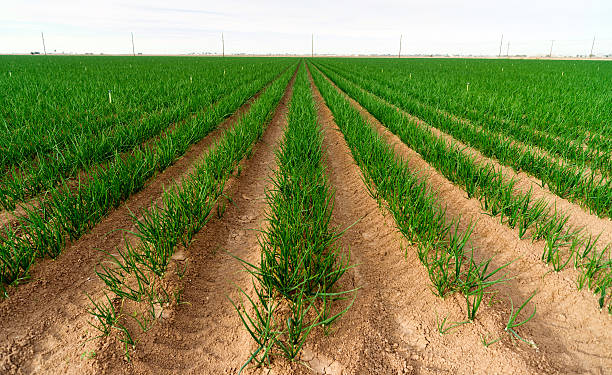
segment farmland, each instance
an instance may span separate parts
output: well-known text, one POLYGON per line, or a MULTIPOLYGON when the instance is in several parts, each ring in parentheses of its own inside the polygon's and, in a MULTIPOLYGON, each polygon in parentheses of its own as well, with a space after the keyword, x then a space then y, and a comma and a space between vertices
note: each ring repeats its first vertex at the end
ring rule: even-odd
POLYGON ((224 57, 105 57, 1 56, 0 61, 0 307, 0 373, 252 373, 257 374, 456 373, 609 373, 612 363, 612 64, 605 61, 224 57))

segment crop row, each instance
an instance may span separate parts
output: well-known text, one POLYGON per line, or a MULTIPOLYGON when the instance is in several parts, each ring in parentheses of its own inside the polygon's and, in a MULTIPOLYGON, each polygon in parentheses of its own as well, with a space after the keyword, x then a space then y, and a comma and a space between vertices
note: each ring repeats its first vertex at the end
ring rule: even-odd
POLYGON ((428 186, 425 178, 417 172, 411 171, 406 163, 397 157, 392 147, 383 140, 353 106, 347 100, 317 69, 311 69, 313 78, 343 135, 357 164, 360 168, 369 187, 371 195, 387 208, 391 212, 400 231, 409 242, 416 245, 420 261, 426 268, 435 294, 441 297, 457 292, 463 295, 466 302, 468 320, 474 319, 482 301, 485 289, 505 279, 495 279, 495 275, 506 266, 493 270, 489 269, 490 259, 479 263, 473 258, 473 252, 467 246, 471 233, 471 226, 464 232, 459 231, 459 220, 450 218, 436 193, 428 186))
POLYGON ((609 126, 611 95, 609 76, 611 66, 605 62, 579 63, 572 61, 529 61, 444 59, 432 60, 392 60, 368 59, 349 61, 337 59, 330 62, 337 66, 343 65, 347 69, 370 76, 384 78, 385 83, 392 83, 408 95, 422 102, 462 116, 486 122, 493 121, 502 126, 522 125, 570 142, 607 153, 612 151, 612 131, 609 126))
POLYGON ((261 260, 258 266, 242 261, 248 271, 254 278, 256 298, 252 298, 242 289, 242 294, 246 300, 235 304, 236 310, 249 333, 256 343, 256 348, 245 365, 252 361, 260 364, 268 362, 271 356, 280 355, 292 359, 296 357, 313 328, 320 326, 328 326, 344 312, 332 315, 330 307, 332 301, 350 292, 337 292, 332 289, 349 266, 349 257, 335 244, 340 235, 330 225, 333 207, 333 194, 325 173, 324 161, 322 155, 322 136, 313 99, 305 69, 302 65, 297 75, 288 115, 288 122, 283 141, 276 155, 277 169, 271 179, 273 187, 265 192, 268 206, 267 225, 260 238, 261 260))
POLYGON ((587 286, 596 293, 601 307, 610 299, 612 282, 612 264, 609 246, 601 250, 597 249, 596 238, 584 234, 582 230, 570 227, 567 223, 567 217, 549 205, 542 199, 537 200, 533 198, 531 192, 523 193, 514 188, 516 181, 505 178, 501 170, 490 164, 480 165, 473 157, 466 154, 461 148, 438 137, 429 129, 421 125, 415 120, 399 111, 395 107, 352 83, 326 70, 329 76, 338 86, 359 103, 405 143, 417 152, 433 167, 452 182, 462 187, 470 198, 474 197, 480 200, 482 208, 491 215, 500 217, 501 222, 513 229, 518 228, 520 238, 528 235, 535 241, 544 240, 542 260, 552 265, 556 271, 560 271, 573 260, 576 267, 580 268, 582 272, 579 281, 579 287, 587 286))
POLYGON ((229 58, 221 63, 215 59, 154 59, 70 57, 35 60, 17 56, 0 58, 3 66, 9 70, 0 76, 0 88, 4 94, 0 99, 0 126, 4 131, 0 133, 0 170, 4 171, 6 167, 56 151, 62 151, 65 146, 81 138, 89 139, 102 132, 112 133, 115 127, 136 122, 146 114, 187 110, 207 96, 210 87, 220 84, 227 78, 264 69, 271 62, 262 60, 247 61, 229 58))
MULTIPOLYGON (((508 141, 516 140, 530 146, 535 146, 550 153, 556 157, 561 157, 565 164, 574 165, 580 168, 588 167, 608 177, 612 172, 612 161, 608 152, 602 152, 602 148, 595 148, 585 147, 574 139, 557 136, 553 136, 547 132, 538 130, 526 125, 500 119, 489 114, 465 109, 459 110, 456 102, 450 101, 453 106, 453 112, 469 119, 471 123, 481 127, 486 136, 493 136, 499 138, 509 138, 508 141)), ((346 77, 359 77, 385 87, 395 93, 401 93, 401 100, 405 106, 417 110, 420 114, 427 113, 429 119, 433 108, 439 113, 446 116, 454 116, 434 105, 425 104, 415 98, 411 91, 406 91, 405 87, 410 86, 416 79, 409 78, 399 75, 394 76, 389 72, 384 73, 376 72, 365 73, 357 70, 349 70, 350 66, 343 69, 333 65, 335 71, 342 74, 346 77)), ((455 117, 455 121, 466 121, 455 117)), ((447 107, 452 105, 447 103, 447 107)))
POLYGON ((109 252, 108 261, 101 263, 97 273, 113 296, 99 302, 94 302, 90 312, 96 319, 96 327, 102 336, 107 336, 115 329, 119 331, 119 339, 126 344, 126 354, 129 355, 129 348, 135 344, 129 331, 126 327, 126 319, 136 319, 145 331, 158 316, 161 308, 172 301, 173 297, 164 284, 170 258, 178 245, 188 246, 193 236, 203 228, 210 219, 214 208, 223 192, 226 183, 241 161, 251 153, 255 144, 261 137, 268 124, 294 70, 290 69, 267 88, 254 102, 247 113, 229 130, 224 133, 222 138, 195 167, 194 171, 179 183, 164 192, 161 203, 144 211, 141 219, 133 218, 136 228, 137 244, 133 246, 128 238, 122 248, 115 249, 116 254, 109 252), (116 301, 146 302, 146 311, 141 314, 124 314, 116 301))
POLYGON ((187 151, 189 147, 197 142, 214 129, 225 118, 235 111, 273 78, 273 73, 256 78, 249 84, 223 98, 207 111, 198 114, 179 124, 162 137, 149 145, 135 148, 133 152, 127 155, 115 154, 112 160, 92 168, 86 178, 79 181, 73 188, 66 184, 52 188, 44 199, 38 198, 38 204, 31 208, 26 208, 26 213, 18 218, 17 227, 7 226, 0 235, 0 283, 11 283, 27 276, 28 271, 36 257, 56 257, 63 250, 67 239, 73 240, 78 238, 102 219, 112 207, 116 207, 133 193, 142 189, 148 179, 172 164, 187 151))
MULTIPOLYGON (((455 138, 477 149, 487 156, 496 158, 503 164, 510 165, 518 171, 524 170, 537 177, 555 193, 561 197, 577 202, 584 206, 601 217, 609 217, 612 213, 612 180, 594 174, 584 175, 584 169, 561 164, 528 148, 520 147, 504 136, 481 128, 476 128, 467 123, 445 115, 428 106, 422 106, 406 97, 401 91, 395 91, 389 88, 373 82, 369 79, 364 79, 353 76, 351 81, 360 87, 386 100, 413 115, 425 121, 430 125, 451 135, 455 138)), ((336 72, 325 69, 331 73, 336 72)))
POLYGON ((91 137, 83 134, 71 135, 67 144, 45 155, 40 155, 35 159, 25 161, 0 178, 0 205, 6 209, 14 209, 16 204, 24 199, 35 195, 54 186, 65 178, 72 177, 80 171, 85 171, 93 165, 110 159, 117 153, 128 152, 143 142, 157 136, 174 122, 183 121, 195 112, 209 107, 233 90, 239 89, 259 76, 268 76, 278 69, 277 65, 271 65, 265 69, 245 72, 235 76, 212 79, 209 85, 201 87, 196 98, 186 101, 187 105, 180 105, 150 114, 134 122, 118 125, 91 137))

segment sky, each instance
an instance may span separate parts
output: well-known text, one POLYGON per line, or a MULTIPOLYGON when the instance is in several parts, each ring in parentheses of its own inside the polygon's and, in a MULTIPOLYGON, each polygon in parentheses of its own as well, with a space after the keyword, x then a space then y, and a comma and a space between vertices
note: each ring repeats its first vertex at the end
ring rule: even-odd
POLYGON ((310 54, 313 33, 315 54, 397 54, 402 34, 402 55, 425 54, 498 55, 503 33, 502 54, 519 55, 548 55, 552 44, 552 55, 588 55, 595 36, 594 55, 612 54, 612 0, 524 0, 514 1, 476 0, 336 1, 303 0, 267 1, 227 0, 205 1, 179 0, 127 0, 123 1, 107 0, 2 0, 0 4, 0 53, 26 53, 43 50, 40 32, 44 32, 47 52, 125 54, 132 53, 131 35, 133 31, 136 53, 151 54, 222 53, 221 32, 225 38, 225 54, 310 54))

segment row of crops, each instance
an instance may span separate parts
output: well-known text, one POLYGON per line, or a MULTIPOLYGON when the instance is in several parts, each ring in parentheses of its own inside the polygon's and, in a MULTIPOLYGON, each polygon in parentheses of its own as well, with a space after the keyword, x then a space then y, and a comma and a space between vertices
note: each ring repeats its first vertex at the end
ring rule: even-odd
MULTIPOLYGON (((9 209, 29 198, 23 209, 0 233, 0 285, 11 284, 27 278, 29 269, 37 257, 57 257, 68 241, 76 240, 99 222, 107 213, 134 193, 142 189, 148 180, 178 160, 186 151, 283 71, 288 71, 291 60, 250 60, 231 59, 222 64, 205 62, 201 67, 196 60, 170 60, 162 66, 166 81, 175 82, 177 86, 165 88, 172 92, 163 94, 172 99, 149 108, 146 104, 134 115, 117 116, 109 123, 95 120, 83 123, 82 113, 87 107, 79 111, 65 110, 57 113, 56 124, 48 127, 44 116, 27 116, 27 110, 17 104, 3 108, 3 117, 9 140, 0 146, 3 151, 19 148, 22 130, 35 145, 50 144, 48 148, 36 146, 34 153, 27 153, 6 161, 0 186, 3 205, 9 209), (199 93, 190 100, 183 101, 176 91, 189 98, 192 91, 199 93), (190 88, 191 84, 199 85, 197 89, 190 88)), ((92 107, 101 114, 93 119, 103 119, 106 113, 131 113, 129 108, 138 107, 136 99, 128 99, 133 92, 161 89, 148 73, 160 69, 154 61, 133 60, 132 74, 125 73, 128 63, 113 65, 113 61, 77 59, 61 62, 67 66, 82 69, 79 79, 101 85, 105 77, 117 75, 132 83, 124 82, 126 103, 122 106, 122 96, 116 94, 111 104, 106 97, 106 89, 94 96, 87 85, 79 86, 69 74, 76 74, 73 69, 67 69, 63 74, 51 75, 46 85, 60 88, 34 95, 44 104, 39 111, 49 106, 73 105, 61 88, 71 81, 73 91, 83 92, 83 104, 88 104, 96 98, 100 103, 92 107), (98 73, 95 79, 86 75, 98 73)), ((2 80, 2 84, 22 95, 18 88, 21 84, 35 86, 47 81, 44 75, 50 68, 40 69, 41 60, 29 60, 2 80)), ((8 64, 18 64, 19 58, 8 58, 8 64)), ((69 98, 82 96, 74 92, 69 98)), ((114 91, 121 93, 120 85, 114 91)))
MULTIPOLYGON (((487 289, 506 280, 501 274, 508 263, 494 269, 490 267, 491 259, 476 261, 468 244, 471 234, 471 226, 462 232, 459 228, 459 219, 447 214, 446 208, 437 193, 429 186, 426 178, 417 171, 411 170, 406 162, 397 156, 394 148, 378 135, 368 122, 337 88, 317 69, 312 68, 312 77, 326 104, 331 110, 356 162, 360 168, 371 195, 383 204, 392 215, 402 235, 411 243, 415 244, 419 259, 427 271, 434 294, 442 298, 458 293, 464 298, 466 305, 466 319, 461 325, 475 320, 487 289)), ((519 336, 515 329, 533 318, 535 311, 525 320, 516 320, 519 313, 531 299, 533 295, 521 305, 519 310, 513 309, 505 329, 508 333, 525 342, 533 343, 519 336)), ((443 323, 438 328, 441 333, 451 328, 443 323)))
POLYGON ((612 98, 610 77, 612 66, 606 62, 488 60, 449 59, 427 60, 413 60, 361 59, 356 60, 336 59, 326 59, 325 64, 398 88, 409 98, 469 119, 480 125, 520 136, 519 130, 523 130, 525 139, 536 142, 544 147, 549 147, 562 154, 566 152, 561 146, 582 144, 584 149, 593 151, 597 149, 606 152, 612 150, 612 130, 609 125, 611 120, 610 105, 612 98), (551 136, 563 142, 557 147, 549 141, 551 136))
MULTIPOLYGON (((357 80, 351 81, 332 70, 327 68, 324 63, 318 63, 324 73, 342 90, 358 102, 392 132, 396 134, 402 141, 421 155, 425 161, 448 179, 463 189, 469 198, 476 198, 480 201, 482 210, 490 215, 499 217, 501 222, 512 229, 516 229, 520 238, 529 238, 534 242, 541 243, 543 248, 541 259, 558 272, 571 265, 581 271, 576 284, 579 289, 586 287, 592 290, 598 297, 598 305, 612 307, 609 302, 612 291, 612 266, 610 245, 599 245, 597 235, 568 224, 568 216, 543 198, 535 199, 530 191, 523 192, 515 188, 516 180, 507 178, 500 169, 491 163, 480 163, 472 156, 465 153, 461 146, 446 141, 437 135, 427 126, 410 115, 415 112, 400 111, 397 106, 356 84, 357 80)), ((609 185, 603 191, 607 194, 611 194, 609 185)), ((416 214, 404 215, 399 217, 414 217, 416 214)))
POLYGON ((312 330, 319 326, 328 326, 348 309, 333 313, 332 302, 352 292, 335 290, 336 283, 350 266, 346 250, 337 246, 336 242, 340 234, 330 223, 333 209, 333 193, 326 177, 322 146, 323 139, 305 67, 301 64, 293 88, 284 139, 276 155, 277 169, 271 178, 272 188, 266 192, 266 201, 269 208, 266 227, 261 240, 261 256, 259 264, 242 263, 254 279, 256 297, 252 297, 242 289, 243 301, 235 303, 236 310, 249 333, 256 343, 256 347, 245 365, 252 361, 258 364, 267 364, 272 356, 283 356, 292 360, 298 355, 312 330))
MULTIPOLYGON (((612 209, 612 183, 608 176, 612 163, 610 156, 610 149, 603 145, 591 148, 579 143, 572 134, 565 137, 544 133, 533 125, 517 123, 513 118, 495 121, 486 116, 476 116, 463 117, 465 112, 450 108, 455 112, 447 112, 448 107, 430 103, 413 94, 411 90, 419 90, 423 81, 429 82, 429 78, 413 77, 406 82, 405 72, 401 71, 396 73, 387 71, 395 66, 390 63, 386 71, 367 72, 367 70, 356 70, 355 66, 346 67, 325 61, 324 66, 335 74, 354 83, 426 122, 431 126, 451 135, 456 139, 479 150, 485 155, 494 158, 518 171, 526 171, 541 180, 543 184, 559 196, 580 204, 601 217, 609 217, 612 209)), ((478 96, 480 92, 473 88, 461 94, 478 96)), ((500 81, 499 85, 509 86, 508 82, 500 81)), ((606 140, 610 137, 605 135, 602 139, 606 140)))
MULTIPOLYGON (((372 197, 392 216, 400 233, 414 249, 428 276, 432 293, 441 298, 456 296, 464 304, 465 324, 474 322, 495 285, 507 282, 506 265, 475 257, 471 239, 474 226, 449 213, 448 205, 425 175, 411 167, 350 100, 354 100, 447 180, 478 201, 483 212, 543 250, 538 256, 557 273, 571 266, 578 270, 576 285, 594 292, 599 308, 612 312, 612 265, 610 245, 599 243, 597 234, 569 224, 567 215, 545 199, 517 188, 517 179, 508 178, 499 164, 530 173, 557 196, 574 202, 607 221, 612 213, 610 83, 596 79, 610 73, 608 64, 576 65, 572 62, 527 62, 515 65, 509 61, 320 59, 297 63, 295 59, 84 58, 36 59, 1 57, 7 74, 0 76, 0 88, 11 94, 0 97, 0 207, 6 214, 16 209, 0 230, 0 289, 26 280, 37 258, 57 258, 65 247, 91 230, 107 215, 180 158, 232 114, 241 113, 192 166, 143 211, 132 215, 133 229, 119 247, 106 251, 95 272, 103 288, 97 297, 90 296, 89 310, 100 338, 114 336, 123 343, 127 358, 138 341, 136 330, 148 331, 165 309, 180 302, 180 292, 170 280, 182 278, 186 270, 172 259, 179 247, 188 247, 213 217, 223 218, 228 183, 251 154, 283 102, 289 103, 283 139, 275 153, 276 166, 268 177, 266 220, 259 234, 259 261, 238 260, 253 280, 230 302, 255 345, 246 364, 268 365, 273 357, 296 359, 314 329, 330 333, 330 324, 351 309, 359 291, 342 289, 341 277, 352 268, 350 250, 337 244, 345 229, 334 227, 334 190, 329 181, 324 148, 325 141, 314 98, 320 95, 330 110, 372 197), (483 153, 484 159, 467 152, 465 144, 483 153)), ((536 345, 521 334, 519 328, 535 316, 528 305, 535 292, 516 307, 513 303, 504 330, 514 338, 536 345)), ((444 322, 437 327, 441 334, 451 329, 444 322)))
POLYGON ((96 164, 110 160, 118 154, 128 152, 148 141, 152 142, 169 129, 169 125, 189 119, 195 113, 209 107, 233 91, 251 83, 256 78, 269 79, 271 73, 278 72, 280 61, 270 65, 258 60, 246 62, 235 60, 222 65, 207 60, 203 65, 189 64, 183 60, 180 66, 160 64, 144 61, 135 61, 131 73, 124 72, 126 65, 104 60, 104 66, 96 60, 87 63, 88 70, 76 73, 73 69, 83 69, 83 59, 62 63, 62 73, 39 79, 42 73, 35 64, 30 71, 26 65, 1 82, 11 95, 3 96, 2 117, 7 131, 2 133, 0 147, 3 151, 0 163, 0 208, 14 209, 15 205, 52 188, 63 181, 88 170, 96 164), (75 85, 73 76, 77 75, 86 85, 75 85), (36 114, 29 113, 33 108, 39 108, 36 114), (50 111, 48 107, 57 107, 57 111, 50 111), (35 96, 30 90, 39 90, 35 96), (39 98, 32 104, 32 97, 39 98))
MULTIPOLYGON (((272 187, 265 192, 269 211, 266 229, 262 232, 260 263, 254 264, 241 260, 245 268, 253 277, 254 295, 241 289, 242 299, 232 302, 247 330, 256 343, 255 349, 243 367, 252 361, 260 365, 279 355, 293 360, 299 353, 314 327, 328 326, 350 308, 350 304, 340 311, 333 308, 333 302, 350 296, 355 290, 339 291, 335 288, 337 282, 350 267, 348 254, 335 244, 341 233, 330 224, 333 208, 333 193, 326 177, 322 146, 323 138, 305 66, 301 63, 292 85, 287 86, 294 69, 287 71, 261 94, 248 111, 183 181, 165 192, 161 202, 143 213, 141 218, 134 217, 136 240, 126 239, 122 247, 108 254, 108 260, 100 264, 97 273, 107 287, 102 300, 91 299, 90 313, 94 316, 100 338, 114 334, 124 345, 126 357, 137 342, 129 323, 147 332, 164 307, 176 302, 179 297, 165 281, 175 270, 168 267, 175 249, 180 245, 188 246, 195 234, 203 229, 212 216, 227 181, 242 159, 247 156, 266 128, 272 113, 284 92, 292 92, 284 138, 276 154, 277 170, 271 177, 272 187), (128 303, 144 305, 144 309, 128 312, 128 303)), ((217 209, 217 216, 223 216, 223 210, 217 209)))
MULTIPOLYGON (((250 154, 255 144, 261 137, 294 72, 294 67, 288 69, 268 87, 263 92, 253 103, 246 114, 242 116, 232 128, 224 133, 220 141, 195 166, 194 171, 163 194, 161 202, 146 210, 140 218, 134 217, 136 244, 129 237, 116 253, 108 252, 108 260, 100 264, 97 274, 106 286, 107 291, 102 301, 92 301, 90 312, 96 319, 95 327, 103 338, 116 331, 118 339, 124 343, 126 356, 135 344, 133 331, 128 328, 130 321, 135 320, 143 331, 148 330, 155 319, 159 318, 162 309, 179 298, 164 281, 168 278, 168 267, 171 257, 179 245, 188 246, 194 235, 200 231, 212 217, 226 183, 241 161, 250 154), (142 311, 136 313, 122 309, 126 301, 144 305, 142 311)), ((223 210, 217 209, 218 216, 223 216, 223 210)))

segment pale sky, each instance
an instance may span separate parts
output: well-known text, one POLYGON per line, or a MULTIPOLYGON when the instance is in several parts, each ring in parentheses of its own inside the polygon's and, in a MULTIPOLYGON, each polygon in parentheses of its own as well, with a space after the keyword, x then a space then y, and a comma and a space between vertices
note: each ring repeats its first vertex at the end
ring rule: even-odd
POLYGON ((314 33, 315 54, 397 54, 400 34, 403 35, 402 54, 473 54, 498 55, 502 33, 504 37, 502 53, 509 47, 509 54, 547 55, 554 39, 553 55, 588 54, 595 35, 595 55, 612 54, 612 0, 523 0, 515 1, 473 0, 369 1, 355 0, 351 1, 289 0, 284 1, 224 0, 208 1, 174 0, 79 1, 65 0, 0 0, 0 53, 24 53, 43 50, 40 32, 44 32, 47 51, 86 53, 131 53, 130 32, 134 32, 136 51, 146 54, 173 54, 197 52, 221 53, 221 32, 225 33, 225 53, 282 53, 311 54, 311 33, 314 33))

